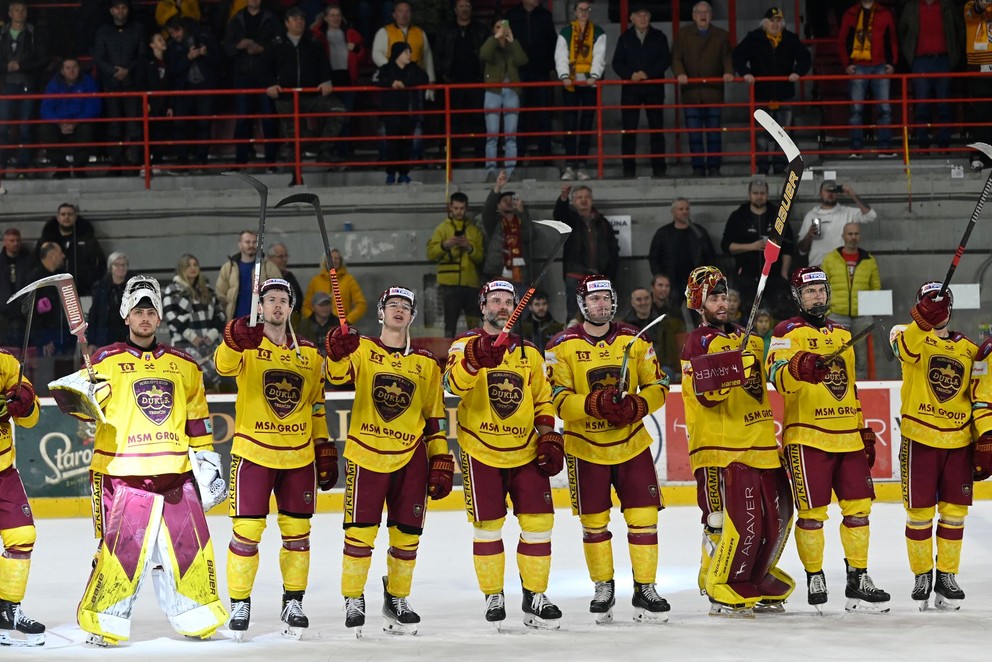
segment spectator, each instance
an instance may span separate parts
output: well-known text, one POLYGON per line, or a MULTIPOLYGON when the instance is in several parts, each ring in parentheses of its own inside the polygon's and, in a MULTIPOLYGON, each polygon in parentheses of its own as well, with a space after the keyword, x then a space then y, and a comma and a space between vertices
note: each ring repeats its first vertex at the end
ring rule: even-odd
POLYGON ((567 315, 569 320, 575 319, 578 313, 576 291, 579 283, 585 276, 599 274, 606 275, 612 282, 616 277, 619 266, 619 246, 612 224, 594 207, 592 189, 586 185, 579 185, 573 190, 571 185, 564 184, 553 211, 553 218, 569 225, 572 229, 564 245, 562 259, 567 315))
MULTIPOLYGON (((839 56, 847 74, 853 76, 893 74, 898 57, 897 36, 893 17, 887 8, 872 0, 861 0, 846 11, 843 17, 837 39, 839 56)), ((891 109, 889 102, 890 79, 875 79, 853 78, 849 84, 852 103, 850 119, 850 158, 862 158, 863 142, 863 111, 866 92, 869 87, 877 110, 873 124, 877 127, 876 144, 879 158, 894 158, 898 155, 892 151, 891 109)))
POLYGON ((82 296, 90 296, 93 284, 107 272, 104 254, 95 234, 92 224, 78 213, 78 208, 70 203, 64 202, 58 207, 56 216, 48 220, 43 227, 39 241, 38 258, 41 259, 40 244, 47 242, 53 242, 62 247, 66 271, 74 276, 78 294, 82 296))
MULTIPOLYGON (((518 110, 520 106, 520 87, 503 87, 499 88, 486 88, 484 96, 485 120, 487 136, 485 151, 486 157, 487 182, 496 180, 497 174, 497 158, 501 117, 503 121, 503 139, 505 160, 502 165, 508 177, 512 177, 516 166, 518 110)), ((492 35, 485 42, 480 51, 486 83, 520 83, 519 67, 527 63, 528 57, 514 37, 508 21, 497 19, 492 35)))
MULTIPOLYGON (((370 61, 369 53, 361 34, 346 23, 341 8, 334 4, 329 4, 314 23, 311 30, 315 39, 322 44, 331 69, 331 81, 347 113, 353 112, 355 105, 355 92, 341 90, 358 84, 361 67, 370 61)), ((349 144, 345 142, 337 142, 332 148, 334 155, 341 159, 346 158, 349 152, 349 144)), ((351 116, 342 117, 341 129, 339 135, 343 137, 351 135, 351 116)))
MULTIPOLYGON (((266 71, 264 54, 267 46, 281 31, 274 14, 261 7, 261 0, 246 0, 246 6, 235 14, 227 25, 224 38, 224 49, 228 56, 233 59, 232 87, 236 89, 254 89, 267 87, 270 74, 266 71)), ((270 116, 274 114, 274 105, 267 94, 235 94, 235 111, 240 117, 235 122, 234 137, 237 141, 235 163, 244 164, 254 155, 253 139, 254 135, 252 115, 261 116, 262 134, 266 140, 277 138, 277 121, 270 116)), ((278 142, 266 142, 264 148, 266 163, 275 163, 278 149, 278 142)))
POLYGON ((548 293, 543 290, 536 290, 529 301, 526 313, 521 322, 521 333, 524 339, 534 343, 539 349, 543 349, 554 336, 565 328, 562 323, 555 321, 550 311, 548 293))
MULTIPOLYGON (((521 46, 528 58, 527 63, 519 68, 520 82, 531 83, 538 82, 548 84, 555 67, 554 57, 557 34, 551 12, 541 6, 541 0, 521 0, 520 4, 513 7, 506 14, 514 38, 521 46)), ((546 110, 552 103, 552 88, 547 85, 521 88, 520 107, 535 112, 525 112, 521 118, 524 131, 537 132, 542 135, 530 137, 521 136, 520 152, 525 152, 528 146, 535 148, 540 156, 552 155, 551 140, 551 113, 546 110)))
MULTIPOLYGON (((0 125, 0 145, 29 144, 31 140, 29 120, 34 119, 34 100, 26 98, 7 98, 38 93, 41 75, 48 65, 47 45, 32 23, 27 23, 28 9, 25 0, 12 0, 7 8, 10 22, 0 28, 0 68, 3 83, 0 89, 4 98, 0 99, 0 121, 20 123, 0 125)), ((31 152, 25 145, 17 149, 17 169, 29 168, 31 152)), ((0 150, 0 170, 6 170, 9 156, 7 150, 0 150)))
MULTIPOLYGON (((100 117, 103 101, 98 97, 69 97, 65 95, 92 94, 99 92, 96 83, 88 74, 81 72, 79 61, 76 57, 66 57, 62 62, 59 71, 46 86, 45 97, 41 102, 40 117, 48 122, 38 125, 41 142, 48 144, 71 143, 81 145, 71 150, 74 172, 77 177, 85 177, 92 147, 87 145, 95 140, 95 124, 88 121, 100 117)), ((49 146, 46 150, 52 166, 59 169, 53 176, 57 179, 68 178, 72 172, 68 167, 66 150, 49 146)))
MULTIPOLYGON (((843 246, 828 253, 822 260, 821 267, 828 277, 830 288, 830 318, 834 321, 846 326, 853 334, 868 326, 872 321, 871 316, 859 316, 858 293, 862 291, 872 291, 882 289, 878 266, 874 256, 860 247, 860 223, 850 222, 843 226, 843 246)), ((856 372, 858 379, 867 379, 867 343, 855 344, 856 372)))
POLYGON ((333 313, 334 311, 331 295, 324 291, 317 291, 308 299, 310 314, 304 316, 299 325, 297 331, 300 337, 305 338, 313 342, 321 356, 326 356, 326 337, 329 332, 338 325, 339 321, 333 313))
POLYGON ((678 197, 671 205, 673 221, 659 228, 652 238, 648 256, 651 271, 655 274, 667 274, 671 280, 671 299, 674 304, 682 304, 689 274, 697 266, 713 264, 716 256, 710 237, 705 228, 691 222, 691 208, 688 199, 678 197))
POLYGON ((630 298, 629 309, 623 319, 623 321, 641 330, 654 319, 651 308, 652 299, 650 290, 645 287, 636 287, 631 291, 630 298))
MULTIPOLYGON (((436 43, 436 63, 439 82, 447 84, 477 84, 483 81, 482 65, 480 61, 481 49, 489 36, 490 32, 485 25, 473 19, 471 0, 456 0, 454 7, 454 20, 443 24, 437 34, 436 43)), ((467 111, 483 108, 483 88, 467 88, 450 89, 450 105, 452 110, 467 111)), ((451 134, 458 135, 470 134, 479 135, 482 131, 483 119, 477 112, 458 112, 451 115, 451 134)), ((464 147, 471 147, 477 159, 483 155, 483 145, 480 139, 469 137, 450 140, 451 157, 457 157, 464 147)), ((490 91, 485 90, 486 102, 490 91)), ((508 79, 501 77, 498 83, 508 79)))
MULTIPOLYGON (((753 302, 764 264, 764 249, 778 216, 779 208, 778 204, 768 204, 768 184, 763 178, 751 180, 748 186, 748 201, 733 211, 726 221, 721 244, 724 255, 733 255, 735 266, 731 279, 732 285, 740 292, 742 307, 749 312, 753 302)), ((792 257, 795 247, 794 233, 787 222, 779 242, 781 247, 776 264, 770 271, 764 301, 777 301, 783 296, 790 297, 789 278, 792 272, 792 257)), ((792 301, 786 301, 788 315, 792 309, 792 301)))
POLYGON ((17 346, 23 339, 26 319, 21 307, 22 301, 7 303, 9 298, 30 282, 27 275, 37 266, 30 250, 23 246, 20 229, 9 227, 3 232, 3 247, 0 251, 0 274, 6 274, 0 281, 0 345, 17 346))
POLYGON ((403 42, 407 44, 411 52, 411 61, 425 71, 431 84, 436 81, 434 59, 430 44, 423 29, 412 23, 412 6, 408 0, 399 0, 393 6, 393 21, 378 30, 375 35, 372 47, 372 59, 377 67, 381 67, 394 59, 394 45, 403 42))
POLYGON ((518 195, 511 191, 504 190, 507 179, 506 171, 500 171, 493 189, 487 197, 482 214, 483 226, 486 236, 489 238, 483 270, 487 280, 502 279, 510 281, 521 296, 531 279, 531 271, 532 221, 525 205, 518 195))
MULTIPOLYGON (((169 20, 166 25, 170 38, 166 56, 174 90, 200 92, 218 87, 220 75, 219 71, 221 56, 220 46, 209 31, 195 24, 184 21, 177 16, 169 20)), ((189 151, 195 151, 194 164, 207 165, 212 123, 211 118, 214 112, 214 94, 192 94, 174 97, 172 101, 176 115, 182 118, 174 124, 176 137, 181 143, 177 149, 179 165, 189 164, 189 151), (187 144, 192 138, 199 142, 194 146, 187 144)))
MULTIPOLYGON (((145 59, 146 43, 144 29, 136 22, 129 20, 130 7, 129 0, 111 0, 110 13, 113 19, 113 24, 102 26, 96 33, 93 50, 93 56, 105 93, 138 92, 138 69, 145 59)), ((112 177, 125 174, 124 166, 135 166, 141 163, 139 142, 142 137, 141 125, 136 120, 141 117, 141 99, 137 96, 110 96, 105 98, 104 105, 105 116, 114 120, 106 123, 106 136, 111 145, 110 152, 112 169, 108 172, 112 177), (124 139, 132 144, 122 145, 124 139)))
POLYGON ((165 289, 163 295, 163 308, 171 345, 190 354, 203 369, 204 384, 207 389, 216 389, 221 380, 213 365, 212 357, 221 340, 226 319, 220 302, 201 271, 198 259, 190 254, 183 254, 179 259, 176 272, 171 282, 165 289))
MULTIPOLYGON (((155 32, 150 36, 146 56, 140 68, 140 76, 143 89, 154 92, 165 92, 173 89, 173 77, 166 58, 168 46, 161 33, 155 32)), ((171 141, 174 134, 173 105, 176 101, 176 97, 163 95, 150 95, 148 99, 149 107, 149 132, 151 141, 171 141)), ((160 145, 152 145, 150 157, 152 164, 161 164, 166 153, 172 151, 171 147, 160 145)))
POLYGON ((575 19, 563 28, 556 38, 555 61, 557 77, 563 84, 562 102, 566 109, 563 116, 565 135, 564 140, 566 163, 561 179, 567 181, 576 179, 589 180, 589 175, 583 170, 590 149, 597 98, 595 84, 604 74, 607 45, 607 37, 605 31, 590 20, 592 0, 579 0, 575 8, 575 19), (583 132, 581 136, 576 136, 575 131, 583 132))
POLYGON ((666 315, 665 319, 656 326, 657 330, 654 336, 654 345, 659 364, 663 366, 673 383, 681 383, 680 359, 686 331, 686 325, 678 305, 671 302, 671 282, 668 276, 664 274, 657 274, 652 278, 651 295, 651 317, 655 318, 662 314, 666 315))
POLYGON ((437 264, 437 280, 439 295, 443 303, 445 336, 451 338, 456 336, 459 316, 464 312, 467 328, 473 328, 479 324, 479 306, 478 297, 480 285, 479 271, 485 257, 483 233, 468 214, 468 198, 464 193, 456 192, 449 197, 448 217, 436 227, 427 245, 427 260, 437 264))
MULTIPOLYGON (((281 242, 275 242, 269 246, 266 256, 270 262, 277 266, 281 274, 281 278, 289 283, 293 291, 294 301, 302 303, 304 301, 302 288, 297 278, 293 272, 288 269, 288 261, 289 255, 288 250, 285 244, 281 242)), ((298 310, 293 310, 297 315, 297 322, 299 318, 298 310)))
MULTIPOLYGON (((969 0, 964 6, 965 40, 967 70, 987 74, 992 73, 992 2, 988 0, 969 0)), ((992 143, 992 98, 992 76, 982 75, 969 78, 966 86, 973 101, 969 107, 969 115, 977 119, 976 125, 970 128, 971 137, 980 142, 992 143)), ((976 171, 989 164, 986 156, 975 150, 972 154, 971 168, 976 171)))
MULTIPOLYGON (((258 246, 257 232, 243 229, 239 236, 238 248, 239 252, 230 256, 220 268, 215 288, 217 296, 223 306, 225 318, 231 320, 251 314, 251 302, 253 294, 253 272, 258 246)), ((267 259, 262 259, 260 283, 270 278, 280 278, 281 274, 277 266, 267 259)))
POLYGON ((728 321, 739 325, 743 320, 743 314, 741 308, 741 300, 740 293, 736 290, 730 289, 727 293, 727 315, 728 321))
POLYGON ((693 176, 719 176, 722 159, 721 120, 721 109, 719 105, 724 102, 724 84, 733 81, 733 69, 731 48, 727 31, 712 24, 712 8, 708 2, 697 2, 692 9, 693 23, 681 27, 673 44, 672 69, 682 87, 681 102, 687 105, 684 112, 686 125, 689 130, 689 144, 692 155, 693 176), (689 78, 719 78, 722 74, 723 82, 688 83, 689 78))
MULTIPOLYGON (((784 28, 784 15, 776 6, 767 10, 759 28, 748 33, 733 51, 734 70, 749 84, 754 84, 754 98, 783 128, 792 126, 793 106, 790 102, 795 94, 795 82, 808 73, 812 65, 811 53, 802 43, 796 34, 784 28), (755 80, 770 77, 788 77, 788 81, 775 81, 755 80)), ((768 173, 770 160, 774 174, 784 173, 787 164, 784 155, 767 132, 760 131, 757 140, 757 163, 758 173, 768 173)))
MULTIPOLYGON (((331 250, 331 261, 337 275, 342 302, 348 324, 355 325, 363 318, 367 310, 367 303, 362 290, 356 279, 349 271, 339 250, 335 248, 331 250)), ((325 256, 321 261, 320 270, 309 282, 306 294, 303 300, 302 315, 305 319, 313 312, 312 305, 313 296, 319 292, 332 293, 329 270, 325 256)), ((333 315, 337 316, 336 309, 333 315)))
POLYGON ((199 4, 199 0, 157 0, 155 10, 155 19, 157 24, 160 28, 167 29, 168 22, 173 18, 185 19, 191 23, 199 23, 201 20, 201 9, 199 4))
POLYGON ((392 55, 389 61, 377 70, 372 83, 389 90, 382 93, 380 100, 380 108, 386 136, 386 184, 410 183, 410 161, 413 149, 411 137, 416 130, 416 119, 411 113, 422 107, 421 97, 422 91, 415 88, 428 84, 429 80, 425 71, 411 61, 412 53, 411 46, 403 41, 392 44, 392 55))
MULTIPOLYGON (((76 337, 70 333, 56 287, 47 287, 38 290, 35 299, 35 307, 30 334, 32 346, 36 347, 43 357, 59 357, 72 356, 76 346, 76 337)), ((27 282, 30 283, 65 271, 65 255, 59 245, 53 242, 39 242, 40 263, 28 277, 27 282)), ((51 362, 43 362, 38 366, 46 378, 33 380, 40 385, 47 384, 54 375, 54 367, 51 362)))
POLYGON ((108 258, 107 273, 93 285, 93 299, 87 318, 87 337, 90 353, 94 352, 99 348, 113 343, 126 341, 129 336, 128 328, 120 314, 120 307, 127 281, 133 275, 129 270, 129 258, 125 253, 114 251, 108 258))
POLYGON ((798 248, 801 255, 808 255, 808 264, 812 266, 821 265, 826 254, 844 245, 843 228, 849 222, 868 223, 876 221, 877 215, 873 209, 861 200, 850 185, 838 185, 832 180, 825 180, 820 186, 820 204, 805 215, 799 233, 798 248), (847 194, 856 203, 856 208, 838 204, 839 193, 847 194))
POLYGON ((963 53, 962 38, 964 31, 963 15, 960 8, 951 0, 909 0, 903 7, 899 18, 898 31, 900 50, 913 75, 912 80, 915 101, 914 118, 917 125, 914 131, 918 148, 926 150, 930 148, 931 140, 928 126, 931 122, 931 112, 935 106, 937 119, 936 140, 938 150, 946 150, 950 144, 952 113, 949 101, 951 80, 948 76, 926 77, 920 74, 945 74, 957 70, 963 53), (927 103, 932 99, 936 99, 937 104, 927 103))
POLYGON ((623 176, 629 178, 636 177, 637 130, 642 106, 648 121, 652 171, 654 178, 666 175, 665 153, 664 116, 665 87, 659 83, 643 83, 647 81, 663 79, 671 63, 671 55, 667 38, 663 32, 651 26, 651 10, 647 4, 633 5, 630 18, 632 26, 620 36, 612 63, 615 73, 622 79, 629 82, 621 87, 621 123, 623 131, 621 146, 623 157, 623 176))
POLYGON ((393 0, 357 0, 354 16, 356 27, 366 44, 372 43, 378 29, 390 21, 394 11, 394 5, 393 0))
POLYGON ((775 324, 773 318, 768 310, 763 308, 758 310, 755 317, 753 331, 756 336, 762 338, 764 347, 762 360, 766 359, 769 350, 775 324))

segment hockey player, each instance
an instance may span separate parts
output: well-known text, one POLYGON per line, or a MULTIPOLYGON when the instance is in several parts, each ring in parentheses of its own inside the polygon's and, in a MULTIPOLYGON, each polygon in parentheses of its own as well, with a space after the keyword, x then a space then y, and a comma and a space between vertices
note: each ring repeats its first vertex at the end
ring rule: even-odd
POLYGON ((541 349, 511 333, 507 343, 496 348, 493 343, 517 305, 512 283, 497 279, 483 285, 479 298, 482 327, 470 330, 455 341, 449 351, 443 386, 447 391, 461 398, 458 408, 458 433, 466 510, 474 528, 474 564, 479 585, 486 598, 486 619, 499 627, 506 616, 504 594, 504 548, 501 532, 507 514, 506 497, 510 497, 522 531, 517 546, 517 562, 522 583, 524 623, 531 628, 558 629, 561 611, 545 597, 550 570, 553 517, 550 477, 561 472, 564 462, 564 442, 554 428, 554 412, 541 349))
POLYGON ((902 365, 900 467, 903 501, 907 514, 905 533, 910 566, 915 576, 912 598, 917 602, 921 611, 927 609, 931 591, 936 590, 935 606, 938 610, 957 611, 965 595, 957 583, 965 517, 972 502, 973 465, 972 450, 972 381, 980 348, 963 335, 948 328, 954 299, 950 291, 937 298, 942 283, 929 281, 919 289, 915 306, 911 309, 912 323, 895 327, 891 335, 892 348, 902 365), (934 551, 932 523, 935 514, 939 514, 936 533, 936 583, 934 579, 934 551))
POLYGON ((689 443, 689 460, 697 482, 697 501, 703 514, 704 536, 699 585, 712 602, 711 615, 749 616, 755 608, 778 611, 796 586, 791 577, 776 567, 792 525, 793 506, 788 479, 779 459, 773 416, 766 390, 764 369, 756 357, 763 356, 763 340, 752 335, 743 353, 745 380, 738 386, 698 393, 692 361, 697 357, 742 349, 744 328, 727 321, 727 280, 717 267, 701 266, 690 272, 686 293, 687 306, 700 314, 703 323, 688 336, 682 354, 683 394, 689 443))
POLYGON ((36 533, 31 509, 19 474, 14 465, 13 423, 25 428, 33 428, 39 420, 40 406, 33 387, 25 377, 18 384, 19 362, 7 352, 0 350, 0 469, 0 538, 3 544, 3 553, 0 557, 0 645, 21 646, 39 646, 45 643, 45 626, 25 615, 21 608, 26 589, 36 533))
POLYGON ((847 570, 846 611, 888 612, 889 594, 875 587, 867 571, 870 511, 874 493, 870 472, 875 456, 875 435, 865 424, 855 384, 854 351, 851 347, 828 363, 821 359, 851 339, 850 331, 824 317, 829 309, 830 289, 826 274, 816 266, 796 270, 791 277, 791 289, 800 314, 776 325, 766 362, 770 379, 784 400, 783 443, 792 478, 794 499, 798 513, 795 533, 798 552, 807 574, 808 602, 820 611, 828 596, 822 567, 824 543, 822 530, 832 492, 836 493, 843 517, 840 532, 847 570))
POLYGON ((156 565, 152 575, 158 599, 174 630, 189 637, 209 638, 228 617, 218 596, 213 548, 203 511, 223 500, 223 489, 215 491, 216 502, 201 502, 191 469, 197 472, 200 484, 211 484, 220 478, 219 456, 213 452, 211 427, 200 367, 189 355, 156 342, 156 331, 162 319, 161 286, 154 278, 135 276, 126 284, 119 311, 129 329, 129 340, 100 348, 92 359, 100 385, 95 393, 106 420, 97 422, 90 472, 95 533, 100 540, 92 572, 76 614, 81 629, 90 634, 87 643, 104 646, 130 638, 130 616, 149 563, 156 565), (195 452, 196 467, 191 466, 190 450, 195 452))
POLYGON ((615 603, 613 557, 610 532, 611 486, 615 489, 628 530, 628 544, 633 572, 635 620, 641 622, 666 622, 670 606, 657 592, 655 583, 658 553, 657 521, 662 504, 655 468, 649 448, 652 440, 641 419, 664 405, 668 390, 668 379, 658 365, 652 344, 643 338, 635 339, 637 329, 626 324, 613 322, 618 298, 610 280, 601 274, 582 278, 575 297, 585 321, 562 331, 550 340, 546 353, 555 408, 564 425, 565 450, 573 512, 579 516, 582 525, 585 559, 596 591, 589 607, 599 624, 612 622, 615 603), (631 344, 627 380, 621 383, 621 366, 625 348, 631 344))
POLYGON ((251 327, 248 316, 227 322, 222 342, 214 352, 217 374, 237 377, 238 392, 233 440, 229 512, 234 527, 228 551, 227 574, 232 614, 229 627, 240 641, 250 622, 251 594, 259 563, 258 546, 266 526, 270 497, 274 494, 278 511, 277 522, 282 538, 279 561, 283 582, 281 617, 284 635, 298 640, 309 622, 301 607, 309 575, 311 519, 316 507, 315 489, 329 490, 337 480, 337 457, 335 445, 328 441, 323 384, 323 360, 314 344, 291 333, 289 320, 296 303, 292 285, 281 277, 265 280, 260 287, 259 316, 261 323, 251 327))
POLYGON ((328 383, 335 385, 354 383, 355 397, 345 451, 344 542, 342 593, 345 598, 346 624, 359 638, 365 622, 365 588, 375 541, 385 504, 390 545, 387 556, 387 575, 383 577, 384 601, 382 611, 385 631, 397 634, 416 634, 420 618, 408 603, 420 537, 423 531, 427 495, 440 500, 451 492, 455 459, 448 451, 440 366, 435 356, 424 349, 410 349, 409 328, 417 313, 415 293, 405 288, 392 286, 383 292, 378 303, 378 318, 382 328, 379 338, 359 336, 356 332, 342 333, 338 326, 326 338, 328 383))

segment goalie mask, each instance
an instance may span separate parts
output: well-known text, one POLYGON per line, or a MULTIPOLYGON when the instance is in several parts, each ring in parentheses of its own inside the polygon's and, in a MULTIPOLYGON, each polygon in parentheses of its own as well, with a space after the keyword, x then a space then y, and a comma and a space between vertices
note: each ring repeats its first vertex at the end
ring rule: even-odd
POLYGON ((416 318, 417 312, 416 296, 414 292, 408 289, 397 286, 393 286, 386 289, 381 295, 377 305, 378 321, 383 323, 385 305, 389 299, 395 298, 399 298, 408 302, 412 306, 411 323, 416 318))
POLYGON ((689 274, 685 294, 687 308, 698 312, 702 310, 707 297, 711 294, 728 293, 727 281, 720 269, 710 266, 702 266, 696 268, 689 274))
MULTIPOLYGON (((919 288, 916 298, 918 304, 923 298, 923 297, 931 293, 938 293, 942 287, 942 283, 937 281, 928 281, 919 288)), ((948 288, 946 291, 944 296, 948 299, 948 314, 951 314, 954 302, 952 291, 948 288)))
POLYGON ((267 292, 274 290, 284 291, 288 294, 290 309, 295 311, 295 295, 292 287, 290 283, 284 279, 280 278, 272 278, 264 281, 261 286, 259 296, 260 300, 264 297, 267 292))
POLYGON ((799 269, 794 272, 790 280, 792 295, 799 308, 800 312, 805 313, 813 317, 822 318, 827 314, 830 305, 831 289, 827 275, 820 267, 812 266, 799 269), (821 285, 825 286, 826 296, 824 302, 812 305, 809 309, 804 306, 802 294, 805 289, 813 285, 821 285))
POLYGON ((480 308, 485 305, 487 297, 491 292, 500 291, 505 291, 510 293, 514 298, 514 304, 518 303, 515 290, 512 284, 505 280, 491 280, 483 285, 479 294, 479 302, 480 308))
POLYGON ((158 314, 160 318, 164 318, 160 285, 156 278, 141 275, 137 275, 128 280, 122 297, 119 311, 122 319, 126 319, 133 308, 137 307, 140 302, 148 301, 158 314))
POLYGON ((617 294, 610 280, 605 275, 591 275, 585 277, 580 281, 576 290, 576 298, 578 306, 584 318, 594 324, 605 324, 612 320, 615 315, 618 304, 617 294), (595 292, 608 292, 611 298, 612 305, 610 311, 609 318, 602 322, 593 322, 590 316, 586 303, 587 296, 595 292))

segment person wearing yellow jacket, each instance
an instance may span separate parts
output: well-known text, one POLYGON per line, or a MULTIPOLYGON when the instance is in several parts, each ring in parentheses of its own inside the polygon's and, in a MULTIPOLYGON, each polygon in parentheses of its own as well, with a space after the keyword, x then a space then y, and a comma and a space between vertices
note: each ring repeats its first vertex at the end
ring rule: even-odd
POLYGON ((485 259, 484 236, 482 231, 468 214, 468 198, 464 193, 456 192, 451 195, 448 206, 449 216, 436 227, 427 245, 427 257, 430 262, 437 264, 437 284, 443 303, 445 336, 452 338, 456 335, 458 318, 464 312, 468 329, 478 325, 477 293, 480 286, 480 269, 485 259))
MULTIPOLYGON (((344 261, 343 257, 338 249, 331 249, 331 255, 332 265, 335 269, 347 321, 349 325, 354 325, 363 318, 367 310, 367 303, 361 288, 354 276, 350 274, 344 261)), ((326 257, 321 260, 320 271, 310 280, 303 303, 301 314, 302 318, 306 318, 313 314, 312 298, 318 292, 325 292, 333 296, 326 257)), ((337 313, 336 309, 332 308, 332 313, 336 318, 337 313)))

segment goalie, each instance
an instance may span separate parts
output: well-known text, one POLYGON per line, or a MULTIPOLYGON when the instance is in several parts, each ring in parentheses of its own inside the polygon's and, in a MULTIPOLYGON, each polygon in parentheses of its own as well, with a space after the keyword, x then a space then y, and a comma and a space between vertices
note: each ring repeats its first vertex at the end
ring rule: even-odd
POLYGON ((208 638, 227 620, 227 612, 219 600, 214 555, 204 512, 226 497, 218 455, 213 452, 211 428, 200 368, 187 354, 156 342, 156 331, 162 319, 161 290, 156 279, 137 275, 127 282, 119 311, 129 329, 129 340, 100 348, 93 359, 96 379, 95 387, 84 370, 51 384, 62 412, 91 421, 94 404, 105 420, 98 419, 90 474, 95 535, 100 540, 92 572, 77 610, 78 625, 90 634, 86 643, 104 646, 129 639, 131 612, 149 565, 159 603, 176 632, 193 638, 208 638), (79 396, 76 404, 71 396, 74 390, 79 396))

